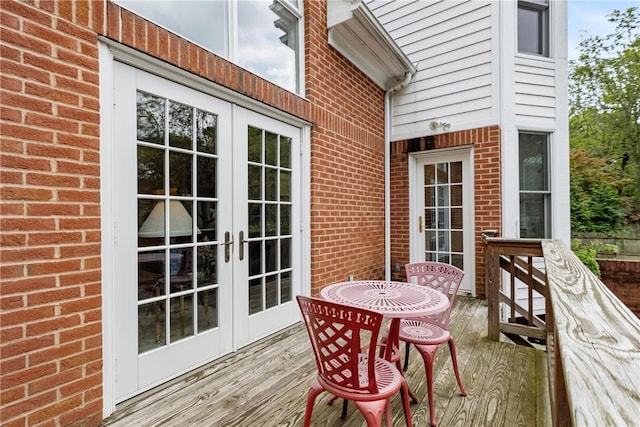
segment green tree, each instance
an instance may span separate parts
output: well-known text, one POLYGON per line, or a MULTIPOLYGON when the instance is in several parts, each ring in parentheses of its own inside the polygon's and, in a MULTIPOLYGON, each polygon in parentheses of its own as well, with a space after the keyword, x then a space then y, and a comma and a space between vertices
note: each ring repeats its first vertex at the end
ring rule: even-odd
POLYGON ((606 36, 585 36, 579 46, 580 54, 577 60, 570 62, 570 135, 572 152, 579 149, 584 150, 572 156, 572 167, 571 171, 572 225, 584 231, 593 231, 618 228, 621 222, 619 212, 630 214, 640 212, 640 13, 638 8, 630 8, 625 11, 614 10, 608 18, 615 26, 613 33, 606 36), (594 172, 594 167, 603 171, 600 175, 594 172), (592 225, 595 229, 587 230, 592 225))
POLYGON ((577 232, 608 232, 615 231, 623 225, 625 208, 625 202, 620 191, 632 180, 623 177, 621 172, 609 158, 597 156, 583 148, 573 148, 570 154, 570 172, 571 230, 577 232))

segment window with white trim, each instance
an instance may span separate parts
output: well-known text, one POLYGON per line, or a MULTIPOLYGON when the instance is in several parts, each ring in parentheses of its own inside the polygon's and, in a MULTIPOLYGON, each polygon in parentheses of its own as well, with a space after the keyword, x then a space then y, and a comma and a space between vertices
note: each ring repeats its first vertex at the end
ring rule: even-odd
POLYGON ((113 0, 118 4, 201 46, 294 93, 300 93, 300 66, 302 9, 297 0, 254 0, 250 1, 228 0, 205 1, 199 0, 113 0))
POLYGON ((551 201, 549 159, 549 134, 540 133, 519 132, 519 194, 520 206, 520 238, 550 238, 551 201))
POLYGON ((549 56, 549 0, 519 0, 518 5, 517 34, 518 34, 518 52, 523 53, 545 56, 549 56))

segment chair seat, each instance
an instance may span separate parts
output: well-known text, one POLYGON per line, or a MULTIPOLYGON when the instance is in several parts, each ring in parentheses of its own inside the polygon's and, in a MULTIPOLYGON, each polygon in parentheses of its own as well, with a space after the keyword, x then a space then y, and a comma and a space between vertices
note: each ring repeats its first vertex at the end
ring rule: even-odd
POLYGON ((400 323, 400 331, 399 338, 403 341, 419 345, 437 345, 449 341, 450 337, 450 333, 441 327, 432 323, 421 320, 407 319, 402 319, 400 323))
MULTIPOLYGON (((402 374, 397 370, 393 364, 383 359, 376 357, 374 365, 375 375, 378 391, 376 394, 365 394, 352 391, 354 390, 337 386, 333 383, 328 382, 323 379, 321 375, 318 375, 318 380, 321 386, 328 392, 340 398, 351 400, 359 400, 361 401, 385 399, 394 394, 400 389, 403 379, 402 374)), ((366 371, 366 360, 361 360, 359 365, 363 364, 366 371)), ((360 383, 367 380, 360 375, 360 383)), ((334 380, 339 379, 340 375, 336 375, 334 380)))

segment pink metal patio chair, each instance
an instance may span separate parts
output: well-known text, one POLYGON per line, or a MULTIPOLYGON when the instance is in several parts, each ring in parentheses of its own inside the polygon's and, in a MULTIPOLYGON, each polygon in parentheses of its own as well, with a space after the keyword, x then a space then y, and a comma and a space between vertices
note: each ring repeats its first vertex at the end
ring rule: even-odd
POLYGON ((386 412, 386 425, 391 427, 391 397, 401 390, 407 427, 412 425, 407 384, 401 372, 391 363, 376 356, 376 345, 369 345, 377 342, 383 318, 382 314, 367 310, 339 304, 316 298, 296 296, 315 356, 318 372, 311 384, 308 392, 304 423, 305 427, 310 425, 311 417, 316 398, 321 392, 326 391, 338 398, 353 401, 364 417, 369 427, 382 426, 382 417, 386 412))
POLYGON ((454 339, 449 332, 450 316, 458 290, 464 276, 464 272, 458 268, 449 264, 437 262, 418 262, 406 264, 405 269, 408 282, 423 286, 428 286, 441 292, 449 297, 450 305, 446 311, 436 316, 430 317, 406 319, 401 319, 399 339, 406 342, 405 363, 403 370, 407 370, 410 344, 414 345, 423 358, 426 374, 431 426, 436 427, 436 421, 433 397, 433 363, 439 344, 448 343, 457 382, 463 396, 467 395, 461 381, 459 373, 454 339))

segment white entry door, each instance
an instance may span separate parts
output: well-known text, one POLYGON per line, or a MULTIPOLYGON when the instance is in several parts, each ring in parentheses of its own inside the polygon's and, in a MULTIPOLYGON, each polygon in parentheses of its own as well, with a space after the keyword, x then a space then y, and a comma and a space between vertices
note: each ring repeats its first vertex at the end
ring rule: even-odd
POLYGON ((460 287, 460 291, 475 295, 474 233, 473 191, 471 150, 465 149, 437 152, 420 153, 412 156, 412 169, 410 186, 411 202, 411 261, 437 261, 451 264, 465 271, 464 280, 460 287))
POLYGON ((295 183, 299 178, 299 157, 292 154, 300 146, 300 129, 249 111, 217 98, 123 64, 115 63, 113 170, 114 206, 115 383, 116 401, 123 401, 297 321, 293 297, 299 290, 294 281, 300 255, 298 231, 299 199, 295 183))

